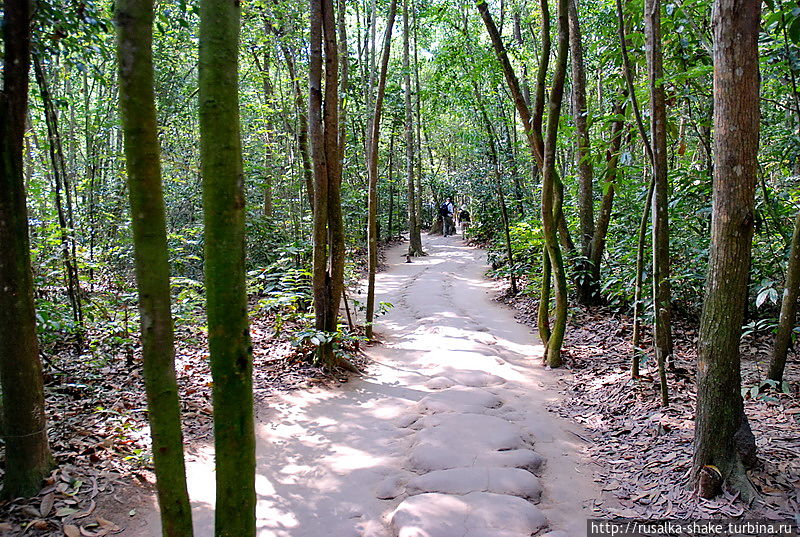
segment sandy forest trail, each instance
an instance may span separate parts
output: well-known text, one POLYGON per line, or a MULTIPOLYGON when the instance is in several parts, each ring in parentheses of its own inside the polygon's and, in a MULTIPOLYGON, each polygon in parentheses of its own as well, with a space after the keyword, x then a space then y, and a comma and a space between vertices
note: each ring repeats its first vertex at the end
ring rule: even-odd
MULTIPOLYGON (((528 328, 515 322, 512 311, 492 300, 495 285, 485 278, 485 252, 465 246, 460 237, 427 237, 425 248, 430 255, 405 264, 405 244, 387 251, 388 268, 377 279, 379 300, 395 305, 375 329, 380 343, 367 350, 373 363, 368 374, 337 388, 294 392, 261 400, 258 417, 257 525, 259 537, 412 537, 482 537, 525 536, 559 529, 568 537, 584 535, 592 499, 600 495, 583 452, 579 427, 546 411, 544 406, 558 395, 553 385, 560 372, 545 371, 540 364, 542 349, 528 328)), ((196 536, 213 536, 213 453, 207 452, 189 465, 189 485, 194 507, 196 536)), ((141 537, 159 535, 156 512, 139 515, 141 526, 124 533, 141 537)))

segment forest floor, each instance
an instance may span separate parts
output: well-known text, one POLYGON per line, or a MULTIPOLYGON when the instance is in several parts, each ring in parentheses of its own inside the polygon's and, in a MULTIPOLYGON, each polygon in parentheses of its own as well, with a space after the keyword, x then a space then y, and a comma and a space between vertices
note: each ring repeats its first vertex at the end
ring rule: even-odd
MULTIPOLYGON (((405 264, 405 244, 387 249, 385 271, 378 275, 378 299, 395 305, 377 324, 378 342, 354 358, 366 375, 343 382, 308 364, 291 342, 292 321, 277 335, 274 318, 263 314, 252 317, 258 428, 258 536, 265 537, 343 536, 388 537, 407 527, 430 526, 431 535, 454 536, 448 525, 471 529, 469 536, 501 537, 557 529, 572 537, 585 534, 587 518, 595 516, 709 517, 744 514, 746 506, 730 495, 714 501, 698 501, 685 486, 691 447, 695 332, 686 324, 676 329, 677 373, 671 375, 673 404, 661 411, 653 382, 627 380, 629 319, 609 311, 574 309, 567 338, 566 368, 549 372, 540 365, 541 350, 531 329, 514 320, 515 311, 497 301, 502 286, 485 278, 485 252, 465 245, 460 237, 428 237, 425 246, 430 255, 405 264)), ((88 355, 47 365, 47 402, 51 420, 51 440, 60 465, 38 498, 0 503, 0 535, 60 535, 156 537, 160 532, 148 456, 148 435, 141 376, 121 358, 86 367, 88 355)), ((792 518, 798 512, 800 413, 795 377, 790 379, 796 391, 789 395, 762 393, 746 400, 763 463, 751 476, 766 500, 745 514, 792 518)), ((204 333, 186 328, 180 333, 177 359, 187 441, 188 476, 198 537, 212 535, 214 493, 210 379, 204 333)), ((746 385, 756 384, 768 340, 747 340, 744 365, 746 385)), ((517 317, 527 323, 536 305, 530 299, 514 299, 517 317)), ((796 362, 787 369, 797 375, 796 362)))
MULTIPOLYGON (((689 484, 696 399, 697 322, 681 319, 674 322, 675 367, 668 375, 670 406, 662 409, 656 367, 652 360, 642 366, 642 379, 630 380, 632 318, 604 308, 591 309, 575 307, 571 313, 564 345, 565 368, 573 373, 558 380, 559 390, 563 397, 548 409, 585 426, 591 441, 589 452, 600 469, 596 478, 604 492, 594 504, 604 517, 673 518, 678 519, 736 517, 800 520, 800 359, 791 351, 785 377, 790 387, 789 394, 763 385, 772 347, 772 335, 768 333, 745 336, 741 346, 745 410, 756 438, 759 463, 749 474, 761 497, 749 507, 728 490, 715 500, 703 500, 693 494, 689 484)), ((517 319, 535 327, 538 302, 533 298, 521 296, 505 300, 518 310, 517 319)), ((651 341, 646 336, 643 342, 644 355, 652 355, 651 341)))

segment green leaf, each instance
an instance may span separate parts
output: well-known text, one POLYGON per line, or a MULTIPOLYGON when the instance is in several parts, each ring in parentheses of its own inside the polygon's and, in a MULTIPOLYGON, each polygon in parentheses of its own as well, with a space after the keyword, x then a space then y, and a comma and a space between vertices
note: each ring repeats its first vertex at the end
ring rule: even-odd
POLYGON ((56 511, 55 516, 60 518, 68 516, 77 512, 77 509, 66 507, 61 507, 56 511))
POLYGON ((796 17, 792 21, 787 30, 790 39, 795 45, 800 44, 800 17, 796 17))

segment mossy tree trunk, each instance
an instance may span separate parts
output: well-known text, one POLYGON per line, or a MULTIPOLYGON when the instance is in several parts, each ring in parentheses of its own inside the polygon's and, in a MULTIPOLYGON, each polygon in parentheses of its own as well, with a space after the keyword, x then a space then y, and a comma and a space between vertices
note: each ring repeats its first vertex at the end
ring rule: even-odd
POLYGON ((548 124, 548 135, 551 139, 550 149, 554 152, 546 163, 545 155, 547 146, 542 134, 548 69, 551 48, 548 0, 541 0, 542 16, 542 45, 532 112, 510 61, 503 41, 485 0, 476 0, 477 7, 486 27, 496 56, 501 65, 511 96, 524 127, 529 148, 543 179, 543 221, 547 220, 545 227, 546 246, 543 253, 544 272, 537 319, 540 337, 545 346, 545 361, 551 366, 560 365, 560 352, 566 326, 567 298, 566 280, 558 237, 558 226, 564 220, 559 218, 560 210, 557 175, 555 171, 555 143, 563 93, 569 37, 569 26, 566 1, 559 0, 559 46, 549 105, 553 121, 548 124), (550 281, 555 280, 556 314, 552 329, 549 322, 550 281), (545 171, 550 165, 550 172, 545 171), (545 184, 544 175, 548 176, 545 184))
POLYGON ((3 428, 1 432, 5 443, 5 472, 2 497, 9 498, 33 496, 39 492, 42 480, 54 465, 47 437, 42 371, 37 340, 26 201, 23 167, 23 145, 28 96, 28 75, 30 64, 30 32, 31 0, 6 0, 4 6, 3 42, 4 46, 3 85, 0 95, 0 251, 0 287, 4 290, 0 295, 0 381, 2 385, 3 428))
POLYGON ((123 129, 135 255, 135 269, 138 289, 144 374, 160 511, 164 537, 184 537, 193 535, 191 510, 186 482, 179 398, 174 362, 174 336, 170 297, 170 275, 160 163, 160 155, 153 80, 152 45, 153 0, 119 0, 117 4, 118 48, 120 109, 123 129))
POLYGON ((558 221, 555 212, 559 208, 556 204, 557 177, 555 168, 557 137, 565 81, 569 42, 568 0, 558 0, 558 43, 552 83, 548 107, 548 115, 544 145, 544 156, 542 182, 542 221, 546 248, 551 262, 555 294, 555 318, 546 349, 547 366, 556 367, 561 365, 561 350, 566 326, 568 291, 566 285, 566 276, 563 258, 557 234, 558 221))
POLYGON ((239 2, 231 0, 200 0, 199 62, 199 87, 201 172, 203 179, 205 274, 209 346, 212 370, 216 469, 215 533, 219 537, 251 537, 255 535, 255 444, 252 381, 252 349, 249 332, 245 271, 245 206, 239 121, 238 84, 238 63, 240 12, 239 2))
POLYGON ((704 465, 715 465, 730 485, 739 490, 745 499, 751 499, 754 491, 745 474, 742 453, 752 449, 753 440, 743 409, 739 348, 742 326, 747 300, 747 288, 754 228, 754 199, 758 166, 757 157, 759 142, 759 71, 758 42, 761 6, 760 0, 716 0, 713 11, 714 47, 714 162, 711 241, 705 296, 701 318, 698 354, 698 383, 694 454, 695 477, 704 465))

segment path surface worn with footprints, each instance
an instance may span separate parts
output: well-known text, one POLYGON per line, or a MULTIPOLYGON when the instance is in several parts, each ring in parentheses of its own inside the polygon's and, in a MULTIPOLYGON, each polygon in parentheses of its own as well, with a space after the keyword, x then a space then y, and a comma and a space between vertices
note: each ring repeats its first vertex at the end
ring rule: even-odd
MULTIPOLYGON (((405 244, 387 251, 387 270, 377 275, 379 300, 394 304, 388 315, 379 318, 375 330, 381 343, 366 350, 374 362, 368 374, 335 389, 318 389, 275 396, 260 402, 258 434, 258 537, 530 537, 579 537, 586 534, 586 519, 591 517, 591 499, 600 496, 582 446, 580 427, 547 412, 544 407, 557 396, 555 381, 563 372, 545 371, 540 363, 542 349, 529 329, 515 322, 512 311, 492 300, 497 288, 485 278, 485 252, 467 246, 457 237, 426 237, 425 250, 431 255, 405 263, 405 244)), ((194 506, 196 536, 213 535, 213 453, 209 450, 189 465, 189 484, 194 506)), ((153 512, 138 529, 130 528, 128 535, 157 535, 157 515, 153 512)))

